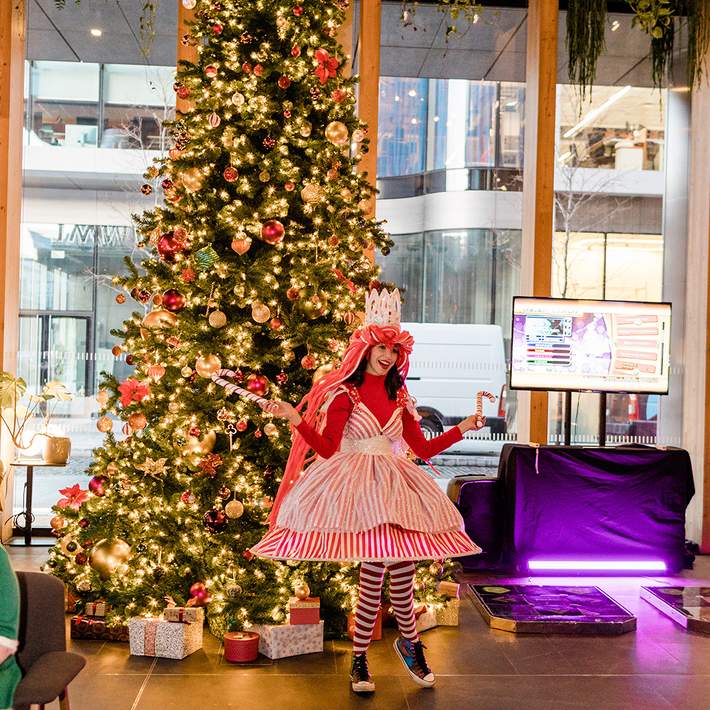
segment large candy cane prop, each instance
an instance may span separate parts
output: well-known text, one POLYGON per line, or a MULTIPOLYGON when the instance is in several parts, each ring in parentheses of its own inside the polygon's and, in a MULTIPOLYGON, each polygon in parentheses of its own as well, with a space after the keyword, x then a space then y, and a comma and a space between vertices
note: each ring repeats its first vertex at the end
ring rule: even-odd
POLYGON ((483 398, 487 398, 489 401, 494 402, 496 401, 496 397, 489 392, 485 391, 478 391, 475 397, 476 406, 475 411, 475 415, 479 417, 483 417, 483 398))
POLYGON ((255 402, 257 405, 268 408, 271 406, 272 402, 230 382, 226 378, 233 378, 237 376, 237 373, 228 369, 221 369, 212 374, 211 379, 217 384, 225 388, 229 394, 235 393, 246 399, 255 402))

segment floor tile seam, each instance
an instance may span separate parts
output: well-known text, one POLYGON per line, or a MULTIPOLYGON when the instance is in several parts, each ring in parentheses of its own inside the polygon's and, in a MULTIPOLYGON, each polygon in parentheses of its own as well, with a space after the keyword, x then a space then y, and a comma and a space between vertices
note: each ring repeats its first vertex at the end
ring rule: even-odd
POLYGON ((152 671, 157 663, 158 658, 154 658, 138 691, 135 698, 130 710, 137 710, 143 694, 151 676, 152 671))

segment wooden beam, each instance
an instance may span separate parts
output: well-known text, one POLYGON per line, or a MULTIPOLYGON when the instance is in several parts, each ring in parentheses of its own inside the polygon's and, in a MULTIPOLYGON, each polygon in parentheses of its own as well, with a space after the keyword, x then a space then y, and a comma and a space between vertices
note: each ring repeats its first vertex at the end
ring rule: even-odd
MULTIPOLYGON (((192 63, 196 63, 198 58, 198 52, 196 44, 192 44, 186 41, 189 37, 189 23, 194 19, 195 9, 189 10, 185 8, 180 0, 176 0, 178 8, 177 43, 177 62, 184 60, 192 63)), ((176 109, 177 113, 186 113, 191 110, 192 104, 189 100, 176 97, 176 109)))
MULTIPOLYGON (((378 129, 380 62, 381 0, 368 0, 360 3, 359 52, 359 74, 360 80, 358 104, 359 118, 368 125, 369 146, 359 165, 359 172, 366 174, 373 189, 376 185, 378 129)), ((374 195, 368 206, 367 216, 374 218, 376 213, 376 202, 374 195)))
MULTIPOLYGON (((549 296, 551 291, 553 219, 554 211, 554 180, 556 97, 559 0, 530 0, 527 21, 527 41, 523 210, 520 292, 526 295, 549 296)), ((547 444, 548 397, 546 392, 518 392, 518 440, 547 444)))
MULTIPOLYGON (((2 282, 0 289, 0 362, 3 370, 16 371, 18 343, 19 313, 20 231, 22 196, 22 142, 25 44, 25 0, 7 0, 0 4, 0 275, 2 282)), ((12 508, 12 482, 8 464, 14 448, 0 431, 0 512, 0 539, 2 539, 8 513, 12 508)))

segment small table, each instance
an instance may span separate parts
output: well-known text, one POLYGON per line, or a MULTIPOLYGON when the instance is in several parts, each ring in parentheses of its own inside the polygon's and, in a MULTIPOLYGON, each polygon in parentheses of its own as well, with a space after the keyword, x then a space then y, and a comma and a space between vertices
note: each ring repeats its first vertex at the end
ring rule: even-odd
POLYGON ((67 464, 60 464, 46 463, 41 459, 19 459, 11 463, 12 466, 22 466, 26 468, 25 497, 25 501, 26 509, 17 515, 24 514, 25 518, 24 535, 24 541, 26 546, 31 544, 32 536, 32 508, 33 480, 34 468, 47 468, 51 467, 64 468, 67 464))

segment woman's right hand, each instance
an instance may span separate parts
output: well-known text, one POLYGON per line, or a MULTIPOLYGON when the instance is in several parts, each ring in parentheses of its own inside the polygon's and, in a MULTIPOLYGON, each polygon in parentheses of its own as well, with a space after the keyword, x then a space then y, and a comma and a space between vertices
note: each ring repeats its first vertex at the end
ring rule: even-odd
POLYGON ((270 400, 268 405, 264 405, 263 409, 277 417, 289 420, 294 426, 298 426, 302 419, 298 412, 290 403, 277 400, 270 400))

